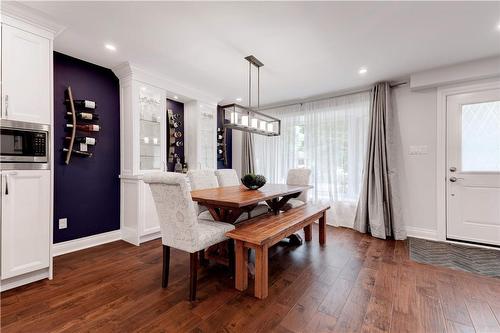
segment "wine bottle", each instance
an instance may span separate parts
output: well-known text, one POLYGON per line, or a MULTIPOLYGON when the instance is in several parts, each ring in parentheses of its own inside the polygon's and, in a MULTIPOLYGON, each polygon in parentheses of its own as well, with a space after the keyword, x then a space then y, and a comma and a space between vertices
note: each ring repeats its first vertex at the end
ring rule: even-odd
MULTIPOLYGON (((76 113, 76 115, 79 119, 86 120, 99 120, 99 118, 98 114, 91 113, 89 112, 80 112, 76 113)), ((68 115, 72 115, 72 113, 71 112, 67 112, 68 115)))
MULTIPOLYGON (((87 144, 88 145, 95 145, 96 141, 96 139, 91 137, 75 137, 75 138, 74 142, 87 144)), ((64 139, 71 140, 71 137, 67 137, 64 139)))
POLYGON ((182 137, 182 132, 178 131, 175 131, 173 135, 175 138, 179 138, 182 137))
POLYGON ((222 135, 218 135, 218 140, 222 140, 223 138, 223 136, 222 135))
POLYGON ((223 154, 223 150, 221 149, 219 149, 218 152, 218 154, 223 154))
MULTIPOLYGON (((88 157, 92 157, 93 154, 90 152, 86 152, 73 149, 72 148, 72 153, 78 155, 88 157)), ((67 148, 63 148, 64 153, 65 152, 67 152, 70 150, 67 148)))
MULTIPOLYGON (((88 124, 84 125, 78 124, 77 123, 76 128, 83 131, 96 132, 97 132, 100 130, 100 126, 95 124, 88 124)), ((66 124, 67 128, 73 128, 73 125, 71 124, 66 124)))
MULTIPOLYGON (((97 105, 96 105, 95 101, 85 100, 73 100, 73 103, 75 107, 78 107, 90 109, 95 109, 97 105)), ((65 100, 68 102, 69 102, 69 100, 65 100)))
POLYGON ((217 146, 225 146, 225 144, 220 142, 219 142, 218 141, 217 146))

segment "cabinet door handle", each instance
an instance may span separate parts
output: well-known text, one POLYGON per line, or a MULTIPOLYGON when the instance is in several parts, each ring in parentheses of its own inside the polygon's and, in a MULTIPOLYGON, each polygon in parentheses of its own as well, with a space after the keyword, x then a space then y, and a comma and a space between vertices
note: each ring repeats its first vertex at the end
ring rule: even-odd
POLYGON ((5 176, 5 180, 6 184, 5 189, 5 195, 8 195, 9 194, 8 189, 8 176, 5 176))
POLYGON ((9 101, 9 97, 6 93, 5 98, 5 117, 8 117, 8 113, 9 101))

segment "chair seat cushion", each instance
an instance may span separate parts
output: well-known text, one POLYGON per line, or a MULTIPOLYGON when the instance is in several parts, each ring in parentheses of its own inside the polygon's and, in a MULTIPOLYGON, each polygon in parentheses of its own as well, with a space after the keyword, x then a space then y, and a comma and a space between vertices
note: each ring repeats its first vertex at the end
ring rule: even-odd
POLYGON ((203 220, 199 220, 197 225, 198 233, 198 248, 193 251, 198 251, 219 243, 228 239, 225 235, 225 233, 234 229, 235 229, 234 225, 226 223, 220 222, 211 221, 203 220))
POLYGON ((265 204, 258 204, 251 212, 251 217, 255 217, 260 215, 268 213, 269 209, 269 207, 268 205, 264 203, 265 204))
POLYGON ((305 204, 306 203, 300 200, 295 198, 292 198, 288 200, 287 204, 290 205, 291 208, 296 208, 301 206, 305 204))

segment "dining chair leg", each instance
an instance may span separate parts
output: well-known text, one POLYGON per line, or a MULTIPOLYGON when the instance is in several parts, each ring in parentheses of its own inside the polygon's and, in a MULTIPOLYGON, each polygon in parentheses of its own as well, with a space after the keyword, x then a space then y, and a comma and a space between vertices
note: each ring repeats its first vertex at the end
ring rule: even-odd
POLYGON ((207 260, 205 255, 205 251, 204 249, 199 251, 199 261, 201 266, 206 267, 208 266, 208 260, 207 260))
POLYGON ((235 276, 235 249, 234 240, 230 239, 228 241, 227 239, 228 254, 229 264, 229 268, 230 272, 233 277, 235 276))
POLYGON ((198 259, 199 252, 194 252, 196 253, 190 253, 190 289, 189 300, 191 301, 195 301, 196 299, 197 279, 198 259))
POLYGON ((162 288, 166 288, 168 287, 169 273, 170 253, 170 247, 165 245, 163 245, 163 258, 162 277, 162 288))

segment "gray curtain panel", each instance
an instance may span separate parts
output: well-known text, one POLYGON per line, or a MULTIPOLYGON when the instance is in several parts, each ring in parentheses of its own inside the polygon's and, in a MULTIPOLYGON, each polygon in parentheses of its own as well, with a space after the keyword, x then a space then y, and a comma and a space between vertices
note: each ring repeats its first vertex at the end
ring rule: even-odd
POLYGON ((354 228, 363 233, 369 232, 372 236, 384 239, 388 238, 405 239, 406 235, 401 215, 400 198, 397 192, 398 184, 397 173, 395 169, 395 148, 393 144, 394 128, 394 120, 391 106, 390 89, 389 83, 378 83, 373 87, 371 95, 370 119, 366 160, 364 166, 362 187, 355 217, 354 228))
POLYGON ((242 162, 241 166, 242 170, 242 176, 249 173, 255 173, 255 166, 254 149, 254 145, 253 134, 248 132, 243 132, 242 141, 242 162))

